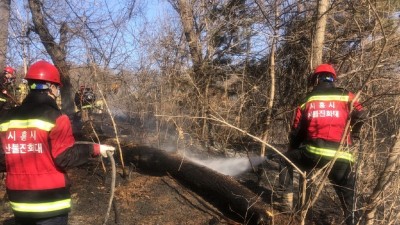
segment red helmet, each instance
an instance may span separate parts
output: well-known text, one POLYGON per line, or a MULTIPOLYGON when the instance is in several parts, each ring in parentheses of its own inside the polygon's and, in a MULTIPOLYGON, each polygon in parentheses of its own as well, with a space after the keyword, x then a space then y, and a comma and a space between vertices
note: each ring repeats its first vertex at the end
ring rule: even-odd
POLYGON ((323 64, 319 65, 314 71, 314 74, 313 75, 323 72, 331 73, 332 74, 334 79, 336 79, 337 76, 335 71, 333 67, 331 66, 333 65, 327 64, 323 64))
POLYGON ((35 80, 44 81, 61 85, 60 75, 58 69, 52 64, 46 61, 42 60, 31 65, 26 74, 25 79, 30 80, 35 80))
POLYGON ((9 66, 8 66, 4 68, 4 72, 6 72, 14 76, 15 70, 15 69, 9 66))

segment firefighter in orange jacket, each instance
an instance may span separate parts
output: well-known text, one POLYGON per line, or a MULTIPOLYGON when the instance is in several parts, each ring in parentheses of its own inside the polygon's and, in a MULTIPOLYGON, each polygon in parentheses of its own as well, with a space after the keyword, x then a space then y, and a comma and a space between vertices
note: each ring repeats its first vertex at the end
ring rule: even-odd
POLYGON ((0 138, 1 142, 0 157, 0 171, 6 171, 6 189, 11 207, 14 213, 16 224, 21 225, 33 224, 68 225, 68 215, 71 205, 71 197, 69 191, 69 182, 65 171, 70 168, 84 164, 91 158, 100 155, 107 157, 106 151, 114 152, 115 148, 107 145, 91 144, 87 145, 81 144, 75 144, 75 140, 73 135, 69 118, 62 114, 56 103, 56 99, 59 95, 59 89, 61 85, 59 72, 55 66, 45 61, 38 61, 29 68, 25 78, 28 82, 30 90, 22 105, 10 110, 4 117, 0 118, 0 138))
MULTIPOLYGON (((309 84, 313 86, 313 90, 308 94, 304 101, 297 109, 289 138, 290 142, 290 150, 284 154, 289 159, 296 165, 305 170, 310 171, 315 168, 320 168, 329 163, 338 153, 338 157, 328 177, 340 199, 345 217, 346 225, 354 224, 359 218, 358 214, 353 212, 353 201, 355 181, 352 171, 352 165, 355 161, 351 152, 342 151, 337 152, 343 135, 347 136, 345 146, 351 145, 351 137, 359 137, 359 133, 362 125, 362 121, 366 118, 366 112, 358 101, 353 102, 353 111, 350 113, 351 103, 355 96, 350 92, 340 88, 335 87, 334 82, 337 78, 336 72, 332 66, 328 64, 321 64, 316 68, 314 72, 309 78, 309 84), (346 125, 349 118, 351 122, 351 135, 344 134, 346 125)), ((279 179, 280 183, 281 198, 280 200, 284 208, 291 210, 293 194, 293 168, 284 160, 282 160, 279 179)))

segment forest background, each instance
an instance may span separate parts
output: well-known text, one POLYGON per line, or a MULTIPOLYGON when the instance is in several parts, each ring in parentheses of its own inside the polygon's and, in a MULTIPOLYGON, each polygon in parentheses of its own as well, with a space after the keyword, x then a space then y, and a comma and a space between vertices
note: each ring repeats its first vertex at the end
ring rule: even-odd
POLYGON ((285 146, 293 112, 296 106, 307 92, 307 77, 319 63, 331 63, 339 74, 338 85, 355 93, 369 113, 361 135, 362 149, 359 153, 358 197, 363 203, 364 216, 368 224, 395 224, 399 222, 400 192, 399 170, 400 134, 400 61, 400 0, 319 0, 311 1, 289 0, 174 0, 163 1, 107 0, 36 0, 22 1, 0 0, 0 66, 10 65, 17 69, 18 82, 23 78, 29 65, 40 59, 49 60, 57 66, 62 76, 62 108, 69 116, 74 113, 73 95, 80 85, 91 85, 107 101, 113 115, 133 122, 143 130, 142 139, 156 133, 155 142, 161 145, 167 140, 175 139, 177 149, 192 145, 201 146, 204 152, 215 152, 226 156, 236 153, 251 152, 262 156, 274 150, 276 146, 285 146))

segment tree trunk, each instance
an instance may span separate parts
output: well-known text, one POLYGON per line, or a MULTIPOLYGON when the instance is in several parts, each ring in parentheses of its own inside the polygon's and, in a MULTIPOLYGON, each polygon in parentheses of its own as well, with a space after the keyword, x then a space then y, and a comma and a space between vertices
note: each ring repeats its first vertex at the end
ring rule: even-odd
POLYGON ((313 41, 312 47, 311 64, 311 69, 315 68, 318 65, 322 63, 323 54, 324 40, 326 27, 327 19, 327 15, 326 15, 328 7, 329 1, 327 0, 319 0, 318 3, 318 9, 317 13, 316 26, 313 41))
POLYGON ((188 43, 192 61, 193 61, 194 68, 199 67, 200 67, 202 59, 202 56, 200 42, 199 37, 194 27, 194 22, 193 11, 190 4, 187 0, 179 0, 178 3, 178 11, 180 15, 181 21, 183 28, 187 43, 188 43))
POLYGON ((200 117, 203 118, 199 122, 202 128, 202 138, 206 140, 207 144, 207 148, 214 145, 211 131, 213 126, 211 122, 207 120, 210 110, 209 101, 208 96, 209 92, 209 86, 211 79, 208 73, 204 73, 204 64, 202 50, 200 40, 200 35, 195 25, 196 23, 194 16, 193 7, 189 0, 177 0, 177 10, 180 16, 184 34, 186 39, 193 64, 193 82, 197 91, 197 97, 199 102, 200 110, 200 117))
POLYGON ((50 32, 45 22, 43 12, 42 5, 39 0, 32 0, 28 1, 32 16, 35 31, 39 36, 47 52, 50 56, 54 64, 58 69, 60 73, 63 86, 61 90, 62 106, 63 111, 67 114, 70 115, 74 113, 74 104, 73 99, 72 86, 70 81, 69 70, 69 66, 66 62, 66 51, 64 47, 66 43, 66 38, 67 28, 65 23, 61 25, 60 30, 60 44, 56 43, 55 39, 50 32))
MULTIPOLYGON (((271 42, 270 61, 269 73, 271 78, 269 96, 269 100, 266 108, 267 108, 265 124, 265 129, 263 133, 262 138, 263 142, 261 147, 260 156, 265 156, 266 146, 264 143, 267 143, 269 138, 269 132, 271 128, 273 107, 274 107, 275 91, 276 80, 275 77, 275 60, 276 48, 277 38, 279 31, 279 9, 280 1, 278 0, 274 2, 274 11, 275 15, 274 20, 274 25, 273 29, 274 35, 271 42)), ((264 9, 264 7, 262 7, 262 3, 258 3, 266 19, 268 18, 264 9)))
POLYGON ((6 59, 8 43, 8 27, 10 15, 10 0, 0 0, 0 69, 2 70, 6 65, 6 59))
POLYGON ((133 163, 136 167, 142 170, 159 174, 169 174, 173 177, 201 194, 219 198, 217 203, 224 203, 226 209, 235 215, 239 215, 243 220, 244 224, 268 224, 271 219, 272 215, 270 208, 267 204, 261 201, 261 197, 257 195, 236 181, 232 177, 220 174, 206 167, 194 163, 190 161, 183 156, 168 153, 162 150, 145 146, 124 146, 123 151, 125 162, 128 165, 133 163))
POLYGON ((385 167, 379 177, 378 182, 369 198, 367 207, 365 211, 364 216, 366 222, 365 225, 370 225, 375 224, 375 214, 379 205, 385 202, 381 200, 381 195, 388 186, 393 179, 392 178, 399 170, 399 166, 400 144, 400 130, 399 130, 395 141, 393 146, 390 150, 388 159, 387 159, 385 167))

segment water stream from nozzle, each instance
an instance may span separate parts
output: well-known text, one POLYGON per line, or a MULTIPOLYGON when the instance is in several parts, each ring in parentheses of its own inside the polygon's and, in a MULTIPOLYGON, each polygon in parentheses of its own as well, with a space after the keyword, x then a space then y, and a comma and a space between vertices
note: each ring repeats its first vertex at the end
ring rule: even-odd
POLYGON ((255 167, 259 165, 264 161, 265 161, 265 157, 255 156, 250 157, 230 158, 222 158, 206 159, 190 158, 191 160, 192 161, 198 164, 205 166, 209 168, 225 175, 234 176, 236 176, 249 170, 253 167, 255 167))

